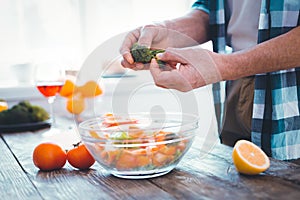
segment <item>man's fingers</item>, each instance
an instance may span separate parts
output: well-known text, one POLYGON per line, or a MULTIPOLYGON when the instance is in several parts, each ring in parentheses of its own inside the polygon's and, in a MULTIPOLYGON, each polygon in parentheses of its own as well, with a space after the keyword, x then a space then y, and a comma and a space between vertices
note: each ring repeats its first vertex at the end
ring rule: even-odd
POLYGON ((156 82, 157 77, 158 78, 162 71, 159 67, 159 66, 156 60, 154 59, 152 59, 150 65, 149 69, 150 69, 151 74, 155 82, 156 82))
POLYGON ((139 37, 140 37, 140 31, 141 27, 138 28, 128 33, 123 42, 121 46, 119 51, 122 56, 123 56, 124 60, 126 60, 129 64, 133 64, 134 62, 134 60, 130 52, 130 50, 133 44, 137 42, 139 37))
POLYGON ((158 53, 156 56, 156 58, 163 61, 171 64, 172 65, 176 65, 176 63, 178 63, 185 64, 186 62, 187 61, 183 58, 178 49, 174 48, 167 48, 164 53, 158 53))
POLYGON ((156 60, 152 58, 149 69, 156 85, 163 88, 170 88, 169 83, 169 79, 172 78, 171 75, 170 71, 165 71, 160 68, 156 60))
POLYGON ((140 36, 138 40, 138 44, 142 46, 146 46, 146 47, 150 48, 152 44, 152 42, 154 38, 157 33, 156 32, 157 30, 153 27, 149 27, 147 26, 141 29, 141 31, 140 36))
POLYGON ((124 58, 121 62, 121 65, 126 68, 131 68, 129 69, 135 68, 135 64, 133 63, 129 63, 128 60, 123 57, 124 58))
POLYGON ((124 53, 123 56, 124 60, 125 60, 130 64, 132 64, 130 65, 134 64, 134 60, 130 52, 126 52, 128 53, 124 53))

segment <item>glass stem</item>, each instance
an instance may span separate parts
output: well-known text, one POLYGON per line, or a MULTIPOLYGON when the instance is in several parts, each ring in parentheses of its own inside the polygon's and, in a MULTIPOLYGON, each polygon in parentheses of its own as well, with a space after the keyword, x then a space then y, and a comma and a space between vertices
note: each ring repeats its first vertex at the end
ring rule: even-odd
POLYGON ((51 127, 54 127, 52 128, 56 127, 56 121, 54 111, 53 104, 56 97, 54 96, 48 98, 48 102, 50 106, 50 115, 52 119, 52 123, 51 127))

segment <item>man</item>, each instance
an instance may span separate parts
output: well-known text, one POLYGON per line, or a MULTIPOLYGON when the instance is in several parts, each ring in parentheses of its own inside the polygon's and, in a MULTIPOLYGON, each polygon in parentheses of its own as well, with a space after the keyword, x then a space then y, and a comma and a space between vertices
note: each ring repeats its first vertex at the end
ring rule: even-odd
POLYGON ((158 86, 186 91, 209 84, 213 84, 215 104, 220 125, 221 142, 232 146, 238 139, 246 139, 250 140, 262 148, 268 155, 281 160, 292 160, 300 158, 300 69, 296 67, 300 66, 300 21, 299 16, 300 4, 299 0, 210 0, 199 0, 193 4, 193 10, 184 16, 173 20, 169 20, 158 24, 141 27, 129 33, 120 50, 124 59, 121 64, 126 68, 139 69, 145 67, 140 63, 134 63, 129 50, 134 42, 150 47, 162 45, 176 48, 166 48, 165 53, 157 55, 158 59, 164 61, 173 69, 168 71, 162 70, 153 58, 149 68, 155 82, 158 86), (214 52, 202 49, 197 45, 186 47, 192 43, 185 43, 170 36, 168 30, 175 30, 187 36, 200 43, 213 40, 214 52), (222 80, 226 80, 226 98, 224 104, 224 113, 220 96, 220 84, 222 80), (225 45, 230 45, 235 53, 226 54, 225 45), (175 63, 180 63, 180 67, 175 67, 175 63))

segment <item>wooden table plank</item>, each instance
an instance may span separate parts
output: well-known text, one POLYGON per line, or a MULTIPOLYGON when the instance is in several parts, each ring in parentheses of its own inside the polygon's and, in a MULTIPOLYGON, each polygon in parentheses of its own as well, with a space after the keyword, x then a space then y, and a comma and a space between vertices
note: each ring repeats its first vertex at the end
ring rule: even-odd
POLYGON ((42 199, 38 191, 33 184, 17 161, 12 153, 7 146, 2 137, 0 139, 0 150, 1 154, 0 159, 0 199, 42 199))

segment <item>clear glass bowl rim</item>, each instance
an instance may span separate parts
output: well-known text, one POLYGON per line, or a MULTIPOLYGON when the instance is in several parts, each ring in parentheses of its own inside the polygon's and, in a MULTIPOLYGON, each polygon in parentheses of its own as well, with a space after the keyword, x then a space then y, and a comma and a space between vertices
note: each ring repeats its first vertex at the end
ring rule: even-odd
MULTIPOLYGON (((168 116, 183 116, 181 119, 185 119, 183 117, 189 117, 189 119, 185 121, 178 125, 171 125, 160 127, 163 129, 181 127, 185 127, 191 125, 193 125, 191 129, 194 130, 192 129, 198 128, 198 126, 199 116, 198 116, 194 114, 187 113, 173 112, 169 112, 167 113, 150 113, 151 117, 155 116, 153 115, 159 116, 163 116, 161 115, 166 114, 168 116)), ((110 132, 117 131, 115 130, 119 127, 107 127, 109 128, 98 126, 100 128, 94 128, 96 127, 91 128, 89 125, 93 123, 100 122, 106 117, 99 117, 95 117, 84 121, 80 123, 79 122, 78 128, 87 131, 103 131, 110 132)), ((122 114, 117 114, 117 116, 146 116, 150 114, 145 112, 141 112, 139 113, 122 114)), ((149 127, 151 128, 146 128, 146 131, 156 131, 158 127, 149 127)), ((122 130, 127 131, 129 131, 123 128, 122 129, 122 130)))

